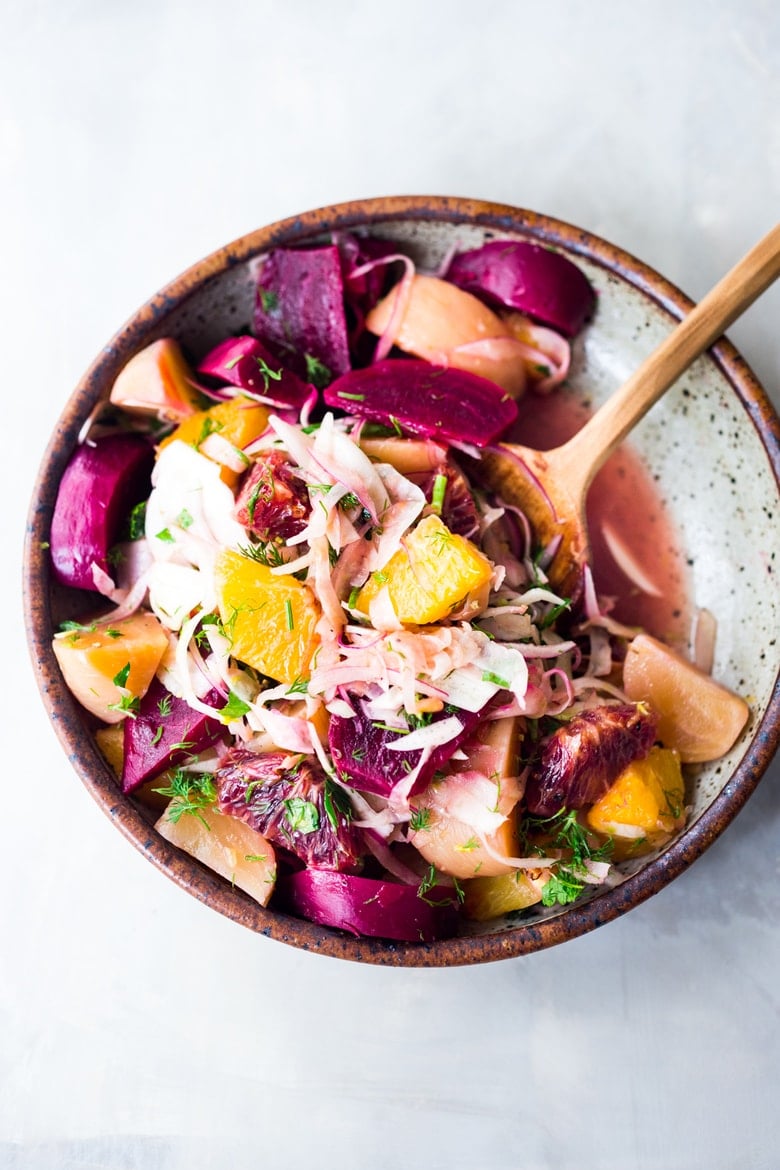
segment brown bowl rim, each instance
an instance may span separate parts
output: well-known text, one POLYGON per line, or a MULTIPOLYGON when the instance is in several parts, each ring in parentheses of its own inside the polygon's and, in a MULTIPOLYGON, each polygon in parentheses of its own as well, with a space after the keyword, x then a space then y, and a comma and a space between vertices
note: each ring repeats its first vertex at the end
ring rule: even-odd
MULTIPOLYGON (((679 320, 694 303, 669 281, 628 253, 590 232, 547 215, 499 203, 449 196, 395 196, 352 201, 315 209, 250 232, 197 262, 145 303, 113 337, 84 375, 66 405, 44 455, 29 511, 23 561, 23 597, 25 626, 36 679, 49 717, 75 771, 107 816, 154 865, 199 900, 254 931, 298 948, 344 959, 394 966, 439 967, 478 963, 527 954, 585 934, 648 899, 685 870, 713 843, 742 808, 770 763, 780 740, 780 677, 744 758, 712 804, 682 836, 639 872, 581 906, 575 905, 557 916, 535 923, 521 923, 498 933, 454 938, 425 945, 356 937, 260 906, 197 862, 169 845, 119 789, 85 727, 80 709, 66 689, 51 649, 52 618, 49 561, 45 548, 56 489, 82 423, 101 393, 158 323, 209 280, 272 246, 300 244, 328 230, 366 228, 389 221, 467 222, 497 233, 518 232, 548 245, 563 247, 623 279, 679 320)), ((780 490, 780 420, 757 378, 733 345, 724 338, 707 353, 733 388, 763 443, 780 490)))

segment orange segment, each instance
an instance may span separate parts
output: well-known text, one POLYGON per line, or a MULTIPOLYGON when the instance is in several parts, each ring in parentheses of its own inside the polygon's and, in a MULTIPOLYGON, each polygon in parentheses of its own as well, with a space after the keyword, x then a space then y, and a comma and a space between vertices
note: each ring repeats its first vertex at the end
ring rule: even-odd
MULTIPOLYGON (((160 450, 176 440, 183 441, 199 450, 202 442, 213 432, 220 435, 240 451, 266 430, 270 410, 242 395, 228 401, 219 403, 207 409, 198 411, 188 417, 158 445, 160 450)), ((223 481, 233 488, 238 481, 240 474, 223 465, 220 475, 223 481)))
POLYGON ((492 575, 492 566, 472 542, 450 531, 437 516, 431 515, 422 520, 405 539, 405 548, 399 549, 381 572, 373 574, 358 596, 357 607, 361 612, 368 613, 369 604, 386 584, 395 613, 402 623, 423 625, 444 619, 470 597, 487 588, 492 575))
POLYGON ((232 643, 231 654, 274 680, 288 683, 307 676, 309 664, 316 644, 316 624, 321 613, 312 593, 302 582, 289 574, 274 575, 268 567, 231 550, 226 550, 218 557, 215 567, 215 583, 221 620, 232 643))
POLYGON ((749 716, 749 709, 745 701, 654 638, 644 634, 635 637, 628 648, 623 674, 625 692, 632 701, 645 701, 661 716, 658 728, 658 736, 665 745, 678 751, 683 762, 704 762, 718 759, 730 750, 742 731, 749 716))
POLYGON ((627 846, 622 852, 641 853, 643 845, 650 849, 667 838, 684 820, 685 791, 678 752, 655 746, 644 760, 634 762, 625 769, 603 797, 592 806, 586 816, 588 827, 627 846), (642 837, 635 836, 635 830, 641 830, 642 837), (623 827, 632 832, 620 832, 623 827))

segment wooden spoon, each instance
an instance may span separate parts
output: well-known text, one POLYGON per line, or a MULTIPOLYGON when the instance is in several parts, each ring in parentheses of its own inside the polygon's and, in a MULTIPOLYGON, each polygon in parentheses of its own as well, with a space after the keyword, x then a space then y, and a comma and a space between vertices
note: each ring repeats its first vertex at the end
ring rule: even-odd
POLYGON ((577 600, 582 590, 584 566, 589 562, 590 552, 585 509, 586 494, 595 475, 622 440, 675 381, 780 274, 780 224, 776 225, 703 299, 571 440, 547 452, 507 443, 484 453, 479 466, 480 478, 507 501, 518 506, 529 517, 538 545, 545 547, 558 536, 561 542, 547 571, 552 586, 560 595, 577 600))

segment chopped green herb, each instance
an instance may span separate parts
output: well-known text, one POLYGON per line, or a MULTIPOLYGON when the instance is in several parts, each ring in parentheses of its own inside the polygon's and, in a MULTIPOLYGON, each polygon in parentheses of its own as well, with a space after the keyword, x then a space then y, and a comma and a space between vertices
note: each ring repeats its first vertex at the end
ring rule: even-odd
POLYGON ((137 541, 145 536, 145 529, 146 501, 142 501, 133 507, 128 518, 127 532, 129 541, 137 541))
POLYGON ((167 819, 175 824, 185 814, 195 815, 202 824, 210 831, 210 827, 203 814, 203 810, 216 805, 217 793, 212 777, 207 774, 188 773, 185 769, 179 768, 169 776, 169 783, 168 787, 152 789, 157 793, 171 798, 167 811, 167 819))
POLYGON ((305 694, 308 692, 309 680, 308 678, 297 677, 290 685, 287 693, 288 695, 297 694, 305 694))
POLYGON ((565 599, 560 603, 553 606, 543 618, 536 623, 540 630, 548 628, 553 625, 562 612, 571 609, 571 599, 565 599))
POLYGON ((110 548, 107 554, 107 560, 110 565, 114 567, 117 567, 124 562, 126 558, 124 553, 119 545, 115 545, 110 548))
POLYGON ((339 500, 339 507, 348 511, 356 507, 360 506, 360 501, 356 494, 349 492, 339 500))
POLYGON ((118 687, 125 688, 130 673, 131 665, 129 660, 113 678, 113 683, 118 687))
POLYGON ((113 627, 107 627, 105 632, 108 637, 112 639, 117 639, 123 636, 123 632, 113 627))
POLYGON ((347 604, 349 609, 353 609, 356 607, 360 591, 360 587, 354 587, 350 592, 347 604))
POLYGON ((467 853, 471 852, 479 848, 479 842, 477 838, 472 836, 465 842, 454 847, 458 852, 467 853))
POLYGON ((409 825, 411 831, 416 832, 426 830, 429 826, 431 818, 431 812, 429 808, 412 809, 412 814, 410 818, 409 825))
POLYGON ((158 700, 157 707, 160 717, 165 718, 170 714, 171 710, 172 699, 169 694, 158 700))
POLYGON ((511 683, 490 671, 482 671, 482 681, 495 685, 503 689, 509 689, 511 683))
POLYGON ((259 294, 263 311, 267 313, 272 313, 278 308, 278 294, 272 290, 259 289, 259 294))
POLYGON ((432 511, 437 515, 441 516, 444 504, 448 480, 447 476, 442 474, 437 474, 434 481, 431 505, 432 511))
POLYGON ((556 904, 565 905, 569 904, 576 900, 584 889, 584 883, 579 882, 565 871, 551 876, 542 889, 542 904, 548 907, 556 904))
POLYGON ((366 399, 364 394, 347 392, 348 391, 338 391, 338 397, 351 401, 362 402, 366 399))
POLYGON ((339 828, 339 815, 343 821, 348 822, 352 819, 353 813, 351 802, 345 792, 329 778, 326 778, 323 796, 323 803, 326 815, 333 828, 339 828))
POLYGON ((263 862, 267 860, 267 854, 246 854, 243 859, 248 862, 263 862))
POLYGON ((304 355, 306 366, 306 377, 316 388, 321 389, 331 381, 333 375, 330 369, 321 361, 313 355, 307 353, 304 355))
POLYGON ((372 574, 372 578, 376 584, 381 585, 386 584, 389 579, 388 573, 381 571, 374 571, 372 574))
POLYGON ((287 598, 284 603, 285 607, 286 624, 289 631, 293 630, 295 625, 291 599, 287 598))
POLYGON ((549 377, 551 372, 550 367, 546 365, 542 364, 535 364, 533 367, 534 371, 543 377, 549 377))
POLYGON ((122 696, 119 702, 107 704, 109 710, 116 711, 126 715, 131 718, 135 718, 140 706, 140 698, 129 694, 122 696))
POLYGON ((156 745, 161 739, 163 735, 163 726, 159 725, 156 730, 155 734, 151 741, 151 745, 156 745))
POLYGON ((299 797, 293 797, 283 802, 286 812, 286 817, 291 829, 306 834, 314 832, 319 828, 320 818, 316 805, 299 797))
POLYGON ((177 517, 176 522, 182 529, 189 529, 194 522, 194 520, 190 512, 186 508, 181 510, 181 511, 177 517))
POLYGON ((201 445, 211 434, 219 432, 223 429, 223 423, 213 417, 212 415, 206 414, 202 421, 200 434, 193 445, 198 450, 201 445))
POLYGON ((284 370, 280 367, 276 372, 270 368, 262 357, 256 355, 255 360, 258 366, 264 382, 264 389, 268 392, 270 380, 276 381, 280 381, 284 370))
POLYGON ((242 555, 269 568, 278 567, 285 562, 279 545, 273 541, 263 542, 246 546, 239 545, 238 550, 242 555))
POLYGON ((175 539, 168 528, 166 527, 156 534, 156 539, 166 543, 175 543, 175 539))
POLYGON ((219 711, 220 716, 223 723, 227 724, 247 714, 251 710, 250 705, 243 700, 231 690, 226 703, 219 711))

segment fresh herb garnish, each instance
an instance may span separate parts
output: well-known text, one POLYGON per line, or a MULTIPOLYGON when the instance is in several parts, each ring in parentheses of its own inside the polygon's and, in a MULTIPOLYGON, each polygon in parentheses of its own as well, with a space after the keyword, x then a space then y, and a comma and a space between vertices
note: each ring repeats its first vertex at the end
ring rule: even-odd
POLYGON ((292 606, 292 602, 290 598, 286 598, 284 603, 285 611, 286 623, 288 631, 294 630, 295 626, 292 606))
POLYGON ((288 695, 299 694, 305 694, 308 692, 309 680, 308 678, 296 677, 292 683, 289 686, 287 693, 288 695))
POLYGON ((276 381, 280 381, 284 372, 281 367, 276 371, 272 370, 261 356, 255 355, 255 360, 258 366, 264 382, 264 389, 268 392, 270 380, 276 381))
POLYGON ((434 513, 441 516, 444 504, 448 480, 447 476, 442 474, 437 474, 434 480, 432 495, 431 508, 434 513))
POLYGON ((156 534, 156 539, 166 543, 175 543, 175 539, 168 528, 166 527, 156 534))
POLYGON ((129 660, 114 677, 112 681, 117 687, 124 688, 127 683, 131 668, 129 660))
POLYGON ((184 507, 176 518, 176 523, 183 529, 189 529, 194 522, 194 520, 190 512, 184 507))
POLYGON ((410 830, 414 832, 418 832, 426 830, 429 826, 431 818, 431 811, 427 808, 413 809, 409 824, 410 830))
POLYGON ((304 356, 306 367, 306 378, 318 389, 323 389, 331 380, 333 375, 331 370, 320 360, 311 354, 307 353, 304 356))
POLYGON ((226 724, 242 717, 250 711, 250 705, 243 700, 231 690, 226 703, 219 711, 222 722, 226 724))
POLYGON ((146 501, 142 501, 133 507, 128 517, 127 532, 129 541, 136 541, 144 537, 145 531, 146 501))
POLYGON ((316 805, 300 797, 293 797, 283 802, 285 807, 287 820, 292 830, 307 834, 317 831, 320 823, 319 813, 316 805))
POLYGON ((167 810, 167 819, 176 824, 184 814, 195 815, 202 824, 210 831, 210 827, 203 815, 203 810, 215 805, 217 800, 217 791, 211 775, 191 773, 181 767, 169 775, 169 785, 164 788, 154 788, 154 792, 172 798, 167 810))

